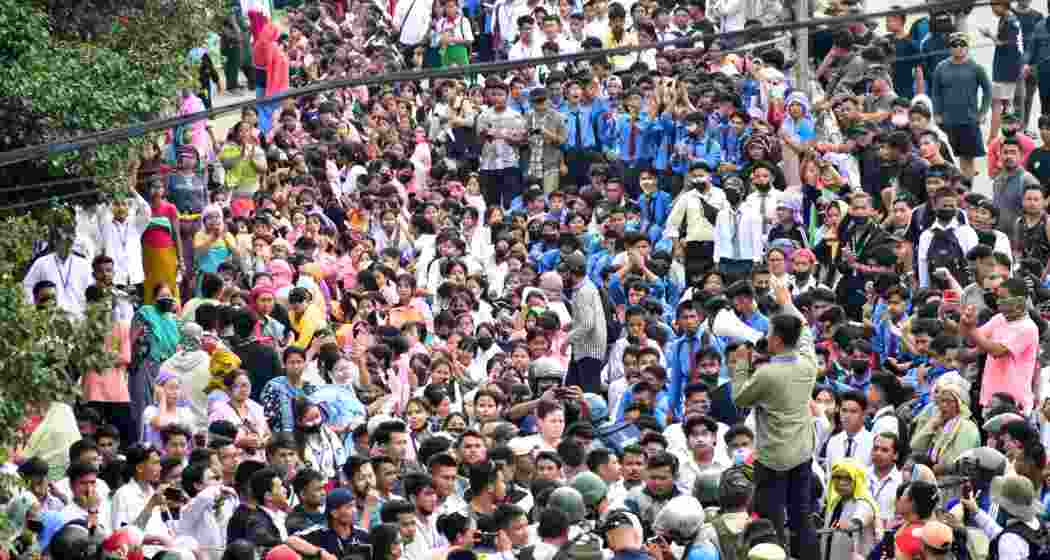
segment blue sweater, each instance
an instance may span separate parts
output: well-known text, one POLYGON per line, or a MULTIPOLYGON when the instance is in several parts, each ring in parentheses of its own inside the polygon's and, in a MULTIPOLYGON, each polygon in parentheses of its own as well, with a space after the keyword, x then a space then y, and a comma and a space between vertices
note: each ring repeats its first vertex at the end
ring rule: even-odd
POLYGON ((943 116, 944 124, 949 126, 968 125, 977 125, 979 115, 987 114, 991 104, 992 84, 984 68, 971 59, 961 63, 955 63, 950 58, 940 63, 935 71, 931 84, 931 97, 939 116, 943 116), (978 109, 978 89, 981 93, 981 103, 978 109))

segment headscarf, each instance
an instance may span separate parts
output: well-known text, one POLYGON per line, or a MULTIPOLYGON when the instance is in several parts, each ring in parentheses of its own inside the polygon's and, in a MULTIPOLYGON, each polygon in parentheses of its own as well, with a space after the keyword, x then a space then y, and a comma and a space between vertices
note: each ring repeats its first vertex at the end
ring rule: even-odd
POLYGON ((250 297, 251 298, 250 305, 253 311, 259 314, 258 303, 258 299, 265 295, 275 296, 275 291, 272 285, 269 283, 264 282, 254 287, 251 292, 250 297))
MULTIPOLYGON (((188 125, 191 136, 190 145, 196 149, 198 172, 203 171, 202 158, 210 152, 210 140, 206 130, 207 121, 202 119, 188 125)), ((188 88, 179 101, 179 108, 176 116, 183 116, 203 112, 206 108, 202 100, 188 88)), ((175 128, 173 132, 174 137, 172 144, 180 148, 184 147, 182 135, 188 130, 181 126, 175 128)))
POLYGON ((203 328, 195 322, 189 321, 182 324, 181 339, 179 345, 183 352, 193 352, 201 350, 202 346, 203 332, 203 328))
MULTIPOLYGON (((964 393, 960 386, 952 382, 944 383, 938 382, 935 387, 939 395, 952 397, 957 403, 959 411, 957 417, 945 421, 943 427, 938 431, 941 433, 934 434, 934 443, 929 455, 936 461, 943 456, 944 452, 950 448, 958 435, 965 420, 972 416, 964 393)), ((939 416, 941 409, 937 408, 933 414, 939 416)))
POLYGON ((795 224, 801 224, 802 222, 801 210, 802 204, 802 198, 800 194, 788 192, 784 192, 779 198, 778 203, 778 208, 786 208, 792 211, 795 224))
POLYGON ((291 266, 288 262, 282 259, 272 259, 268 266, 268 271, 273 279, 273 290, 278 290, 292 286, 293 274, 291 266))
POLYGON ((162 369, 158 374, 156 381, 157 385, 164 385, 169 381, 178 378, 178 375, 174 372, 170 370, 166 370, 162 369))
POLYGON ((202 211, 202 221, 206 222, 209 217, 214 215, 219 217, 222 223, 224 216, 222 208, 216 204, 208 204, 202 211))
MULTIPOLYGON (((872 509, 874 518, 879 519, 879 509, 878 504, 870 494, 865 468, 852 459, 841 459, 833 464, 831 471, 831 476, 841 473, 847 474, 853 482, 853 494, 852 499, 867 502, 872 509)), ((842 497, 836 492, 834 483, 829 483, 825 503, 825 517, 830 518, 842 497)))
POLYGON ((149 327, 152 338, 149 343, 149 357, 153 362, 160 363, 175 354, 181 338, 176 320, 169 314, 163 314, 153 305, 144 305, 137 311, 137 318, 149 327))
POLYGON ((563 297, 563 292, 564 286, 562 276, 558 273, 551 270, 540 275, 539 280, 539 284, 540 288, 547 297, 548 301, 560 301, 563 297))
POLYGON ((204 391, 206 395, 214 390, 224 391, 226 389, 225 380, 226 375, 233 372, 241 366, 241 360, 236 354, 224 349, 219 349, 212 353, 209 371, 211 377, 204 391))

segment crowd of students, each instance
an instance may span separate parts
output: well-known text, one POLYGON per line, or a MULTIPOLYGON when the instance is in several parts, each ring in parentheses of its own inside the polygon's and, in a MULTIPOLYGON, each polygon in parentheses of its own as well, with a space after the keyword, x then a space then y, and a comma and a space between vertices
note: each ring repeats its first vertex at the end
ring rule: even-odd
MULTIPOLYGON (((8 557, 387 560, 572 559, 1048 558, 1046 450, 1050 426, 1040 341, 1046 329, 1050 116, 1037 117, 1041 147, 1025 131, 1043 58, 1042 17, 1025 2, 992 6, 1000 20, 992 79, 972 57, 968 12, 814 28, 815 83, 795 84, 791 41, 760 29, 793 15, 776 2, 466 1, 393 0, 388 3, 308 0, 278 21, 255 9, 226 19, 214 68, 201 74, 203 92, 180 92, 179 114, 195 113, 244 79, 263 97, 315 81, 633 46, 636 52, 549 65, 524 63, 505 73, 335 89, 249 107, 226 135, 204 120, 146 141, 128 194, 78 211, 75 229, 56 229, 24 277, 26 299, 44 312, 82 317, 92 305, 111 309, 106 348, 117 359, 110 370, 75 372, 83 394, 76 402, 34 402, 8 459, 26 486, 8 500, 8 557), (646 43, 756 27, 742 38, 656 49, 646 43), (975 160, 987 153, 993 193, 974 193, 975 160), (987 140, 980 127, 992 110, 987 140)), ((858 14, 863 6, 831 2, 819 15, 858 14)))

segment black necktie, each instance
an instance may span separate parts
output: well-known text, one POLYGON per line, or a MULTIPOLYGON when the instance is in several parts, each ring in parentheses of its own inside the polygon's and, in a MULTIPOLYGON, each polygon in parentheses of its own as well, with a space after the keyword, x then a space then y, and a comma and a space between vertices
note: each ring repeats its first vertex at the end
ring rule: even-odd
POLYGON ((580 111, 576 110, 573 114, 574 114, 575 126, 575 147, 580 150, 584 149, 582 137, 582 132, 580 111))
POLYGON ((848 437, 847 440, 846 451, 845 456, 848 458, 852 457, 853 448, 854 444, 854 440, 852 437, 848 437))

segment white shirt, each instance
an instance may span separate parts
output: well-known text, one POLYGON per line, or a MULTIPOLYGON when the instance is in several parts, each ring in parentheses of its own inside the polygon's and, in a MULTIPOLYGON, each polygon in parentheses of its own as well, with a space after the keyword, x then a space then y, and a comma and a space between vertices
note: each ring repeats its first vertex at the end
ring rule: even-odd
POLYGON ((852 436, 853 443, 849 454, 847 456, 848 436, 847 432, 843 430, 829 439, 826 450, 826 463, 829 467, 839 460, 848 457, 865 466, 871 466, 871 455, 874 437, 872 433, 866 430, 862 430, 852 436))
MULTIPOLYGON (((765 241, 768 236, 769 231, 777 222, 777 209, 779 198, 778 192, 771 188, 766 194, 765 211, 766 224, 763 233, 763 248, 765 245, 765 241)), ((758 213, 760 225, 762 222, 762 193, 754 189, 744 201, 742 205, 751 207, 758 213)))
POLYGON ((273 510, 260 506, 260 510, 269 516, 271 520, 278 530, 281 542, 287 541, 288 537, 286 523, 287 515, 285 512, 273 510))
MULTIPOLYGON (((684 433, 684 428, 681 422, 669 426, 663 431, 663 435, 668 443, 668 449, 671 453, 678 454, 685 454, 689 452, 687 439, 684 433)), ((721 422, 717 422, 717 427, 715 447, 715 461, 727 464, 731 464, 732 461, 728 454, 728 448, 725 442, 725 435, 730 429, 728 425, 721 422)))
POLYGON ((675 481, 675 485, 678 490, 688 495, 693 495, 696 483, 700 479, 705 476, 712 476, 712 473, 720 473, 727 469, 730 465, 729 463, 718 459, 717 455, 712 455, 712 462, 701 465, 697 462, 694 455, 690 449, 685 452, 679 454, 680 466, 678 475, 675 481))
POLYGON ((873 467, 868 469, 867 477, 870 493, 879 506, 879 516, 885 524, 891 521, 895 518, 895 506, 897 489, 903 481, 902 475, 899 469, 895 465, 885 478, 879 478, 873 467))
MULTIPOLYGON (((108 500, 105 500, 106 496, 102 496, 103 500, 99 504, 95 535, 100 538, 105 539, 113 532, 110 523, 108 500)), ((61 512, 66 522, 78 520, 87 521, 89 515, 87 511, 71 500, 61 512)))
POLYGON ((894 412, 895 410, 892 405, 888 405, 879 409, 875 414, 875 420, 871 431, 876 437, 880 434, 888 432, 899 436, 899 421, 894 412))
POLYGON ((714 259, 717 263, 720 259, 741 260, 748 260, 758 263, 764 258, 763 243, 765 237, 762 233, 762 226, 760 218, 756 209, 747 205, 740 205, 737 209, 727 208, 718 212, 715 227, 714 259), (737 245, 734 244, 734 235, 737 235, 737 245))
POLYGON ((416 529, 414 540, 403 547, 406 560, 425 560, 429 555, 431 551, 444 546, 448 546, 447 539, 442 536, 437 530, 436 525, 437 514, 431 514, 428 519, 421 519, 417 511, 414 517, 416 529))
MULTIPOLYGON (((116 531, 127 525, 133 525, 155 492, 154 488, 150 484, 143 485, 133 479, 117 490, 113 497, 112 508, 112 521, 111 528, 116 531)), ((168 527, 164 522, 161 515, 161 509, 155 507, 145 525, 138 527, 148 535, 170 535, 171 533, 168 527)))
POLYGON ((111 257, 114 262, 114 284, 119 286, 141 284, 144 280, 141 239, 150 221, 152 214, 149 204, 137 192, 129 202, 128 214, 122 222, 116 222, 108 205, 98 207, 96 243, 98 253, 111 257))
POLYGON ((918 259, 920 287, 929 287, 929 278, 932 271, 928 270, 928 254, 933 238, 935 230, 953 230, 960 246, 964 256, 980 242, 976 232, 970 225, 959 223, 956 216, 946 227, 935 221, 933 225, 920 234, 918 252, 918 259))
POLYGON ((221 492, 221 486, 211 486, 204 489, 190 500, 183 508, 180 513, 180 518, 177 523, 177 532, 179 537, 186 536, 195 538, 201 550, 209 560, 221 560, 226 543, 226 537, 228 524, 238 503, 236 497, 226 496, 220 509, 216 514, 215 505, 216 499, 221 492))
POLYGON ((33 288, 39 281, 48 280, 54 283, 56 287, 56 303, 59 308, 78 317, 82 316, 86 307, 85 293, 87 288, 94 283, 91 265, 86 259, 71 253, 63 260, 54 253, 50 253, 37 259, 31 266, 23 281, 25 296, 28 303, 33 304, 33 288))
POLYGON ((398 0, 393 20, 394 27, 399 30, 399 41, 402 45, 409 46, 419 45, 424 39, 430 27, 433 8, 433 0, 398 0))

